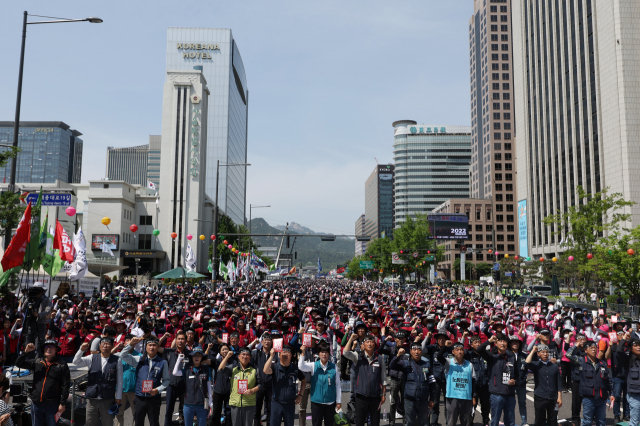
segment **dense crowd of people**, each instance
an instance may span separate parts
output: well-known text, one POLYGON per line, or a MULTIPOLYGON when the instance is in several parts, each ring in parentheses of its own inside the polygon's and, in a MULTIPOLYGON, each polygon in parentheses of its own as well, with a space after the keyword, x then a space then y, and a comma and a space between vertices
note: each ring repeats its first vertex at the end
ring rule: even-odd
MULTIPOLYGON (((521 425, 556 426, 559 406, 570 403, 573 425, 604 425, 607 404, 613 409, 615 421, 628 420, 631 426, 637 426, 640 419, 640 336, 636 321, 628 322, 614 314, 534 301, 523 305, 499 295, 490 301, 471 289, 432 287, 406 291, 381 284, 343 281, 308 280, 302 281, 156 286, 136 289, 131 284, 88 295, 80 293, 48 299, 40 282, 21 295, 17 309, 0 307, 4 319, 0 350, 4 364, 34 371, 30 395, 33 426, 53 425, 55 416, 64 412, 70 389, 70 365, 88 369, 86 417, 88 425, 124 425, 125 410, 131 410, 136 426, 159 426, 163 392, 165 396, 164 426, 170 426, 177 403, 180 421, 212 426, 293 425, 297 406, 299 425, 306 425, 310 413, 312 426, 350 424, 379 426, 383 404, 389 397, 390 411, 383 421, 394 425, 399 413, 406 425, 471 425, 476 417, 485 425, 515 426, 517 409, 521 425), (528 376, 533 382, 534 413, 527 413, 528 376)), ((11 422, 0 413, 0 426, 11 422)), ((7 386, 1 382, 2 399, 7 386)))

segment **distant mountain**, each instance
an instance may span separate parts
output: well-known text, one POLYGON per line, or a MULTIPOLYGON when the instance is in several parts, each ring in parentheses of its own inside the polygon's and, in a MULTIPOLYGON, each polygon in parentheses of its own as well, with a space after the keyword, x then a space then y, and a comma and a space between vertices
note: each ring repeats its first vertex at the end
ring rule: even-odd
MULTIPOLYGON (((317 233, 309 228, 303 226, 297 223, 293 222, 292 221, 289 225, 289 230, 296 233, 301 234, 320 234, 322 233, 317 233)), ((285 229, 285 225, 276 225, 273 227, 284 232, 285 229)))
MULTIPOLYGON (((322 242, 319 238, 321 234, 299 224, 293 222, 289 224, 290 243, 293 247, 293 252, 297 252, 297 259, 293 260, 295 265, 302 263, 303 266, 316 266, 319 254, 324 273, 336 267, 337 264, 343 264, 352 259, 355 255, 355 240, 348 238, 339 238, 332 242, 322 242), (318 235, 318 237, 305 237, 295 238, 292 234, 314 235, 318 235)), ((257 218, 252 220, 251 229, 253 234, 283 234, 285 226, 280 226, 272 227, 263 218, 257 218)), ((283 237, 255 237, 254 239, 261 247, 279 247, 283 237)), ((290 253, 292 248, 286 249, 286 240, 283 245, 282 253, 290 253)))

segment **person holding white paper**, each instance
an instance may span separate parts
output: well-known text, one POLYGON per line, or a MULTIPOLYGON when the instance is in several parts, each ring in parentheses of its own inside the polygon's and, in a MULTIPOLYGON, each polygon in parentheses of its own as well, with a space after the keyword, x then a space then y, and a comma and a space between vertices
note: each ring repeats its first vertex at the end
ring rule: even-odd
POLYGON ((208 416, 212 415, 213 399, 213 395, 212 384, 214 371, 211 371, 209 367, 202 364, 204 353, 201 347, 196 347, 190 352, 192 364, 187 366, 182 362, 184 358, 184 354, 180 353, 173 369, 173 376, 184 377, 185 382, 184 395, 185 402, 183 411, 185 423, 191 424, 195 416, 197 426, 206 426, 208 416))
POLYGON ((340 411, 342 406, 341 401, 340 371, 335 364, 329 361, 330 355, 330 350, 329 346, 325 341, 317 345, 319 353, 319 360, 315 361, 306 360, 306 346, 301 346, 302 355, 299 359, 297 368, 301 371, 310 373, 311 377, 311 388, 310 392, 312 416, 312 426, 322 426, 324 420, 324 426, 333 426, 334 422, 334 415, 336 411, 340 411))
POLYGON ((229 402, 231 409, 231 417, 233 426, 250 426, 253 424, 256 407, 256 398, 255 394, 259 392, 263 385, 258 374, 256 368, 250 365, 251 355, 251 350, 246 347, 241 347, 238 354, 239 364, 234 367, 226 365, 233 354, 230 350, 218 367, 218 372, 223 372, 231 381, 231 392, 229 402))

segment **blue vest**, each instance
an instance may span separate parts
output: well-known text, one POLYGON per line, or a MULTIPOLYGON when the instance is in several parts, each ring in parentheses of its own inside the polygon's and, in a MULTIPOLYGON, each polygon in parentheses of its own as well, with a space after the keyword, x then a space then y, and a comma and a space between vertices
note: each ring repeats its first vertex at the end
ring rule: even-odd
POLYGON ((86 398, 98 398, 107 400, 115 398, 117 377, 117 365, 120 361, 119 358, 114 355, 110 355, 108 359, 103 372, 101 358, 103 357, 99 354, 93 354, 92 361, 88 376, 88 383, 85 394, 86 398))
MULTIPOLYGON (((142 393, 144 379, 145 380, 153 380, 152 390, 158 387, 162 384, 163 372, 166 362, 167 361, 157 356, 151 361, 151 370, 149 366, 149 360, 146 353, 140 360, 136 368, 136 378, 135 395, 142 397, 147 397, 151 396, 150 393, 142 393)), ((161 397, 158 393, 157 397, 161 397)))
POLYGON ((373 363, 370 364, 364 352, 359 355, 358 361, 355 366, 356 380, 354 388, 354 393, 357 395, 361 395, 367 397, 382 397, 382 364, 380 355, 374 355, 375 359, 373 363))
POLYGON ((298 369, 297 365, 292 362, 289 367, 281 366, 279 359, 272 367, 273 372, 272 376, 273 394, 273 399, 281 404, 294 403, 297 393, 297 385, 298 369))
POLYGON ((336 371, 335 364, 328 362, 326 371, 322 368, 320 359, 315 362, 314 373, 311 378, 311 386, 310 395, 312 403, 327 404, 336 402, 336 371))
POLYGON ((405 371, 405 378, 406 380, 404 390, 405 397, 417 401, 428 401, 430 394, 430 387, 429 378, 432 374, 429 361, 422 359, 417 362, 410 358, 406 361, 404 361, 408 367, 405 371))
POLYGON ((580 375, 581 373, 580 384, 580 396, 601 399, 608 399, 611 385, 609 378, 609 372, 607 363, 599 359, 594 366, 586 355, 582 361, 580 375))
POLYGON ((183 372, 185 387, 184 405, 204 405, 205 395, 208 395, 207 384, 209 376, 209 367, 205 365, 201 365, 199 368, 191 367, 184 368, 182 372, 183 372), (199 370, 196 373, 195 369, 199 370))
POLYGON ((473 376, 472 369, 472 365, 469 361, 464 360, 462 365, 459 365, 453 358, 449 362, 449 368, 446 374, 446 397, 465 400, 472 400, 472 380, 473 376))
MULTIPOLYGON (((125 362, 121 361, 123 369, 123 392, 134 392, 136 383, 136 368, 125 362)), ((141 354, 133 349, 130 354, 134 356, 138 356, 141 354)))

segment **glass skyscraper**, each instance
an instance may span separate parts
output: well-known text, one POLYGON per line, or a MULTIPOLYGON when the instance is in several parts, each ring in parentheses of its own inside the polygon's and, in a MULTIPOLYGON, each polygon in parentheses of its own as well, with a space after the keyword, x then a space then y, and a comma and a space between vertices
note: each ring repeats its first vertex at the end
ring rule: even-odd
MULTIPOLYGON (((247 128, 249 95, 243 62, 237 45, 230 29, 192 28, 169 28, 167 37, 166 70, 193 70, 195 66, 202 71, 210 91, 208 113, 206 156, 206 178, 205 193, 213 200, 215 199, 216 179, 216 165, 218 160, 223 164, 247 163, 247 128)), ((220 167, 219 206, 235 223, 244 224, 246 207, 246 166, 220 167)))
POLYGON ((387 237, 392 238, 394 226, 394 219, 393 198, 394 190, 393 186, 394 166, 390 165, 378 165, 374 170, 365 183, 365 221, 364 234, 371 237, 372 239, 379 238, 383 235, 387 237))
POLYGON ((395 196, 395 225, 402 224, 408 216, 415 217, 416 213, 427 214, 446 200, 452 198, 468 198, 470 190, 469 179, 469 172, 471 156, 471 126, 420 125, 411 120, 393 122, 394 132, 395 196))
MULTIPOLYGON (((82 162, 83 142, 79 137, 83 134, 71 128, 63 122, 55 121, 20 122, 18 147, 22 150, 17 156, 16 183, 54 183, 56 179, 62 182, 73 183, 80 183, 82 162)), ((0 144, 12 144, 14 122, 2 121, 0 125, 0 144)), ((10 160, 6 167, 0 167, 0 179, 7 184, 10 180, 12 163, 10 160)), ((0 150, 9 149, 0 146, 0 150)))

